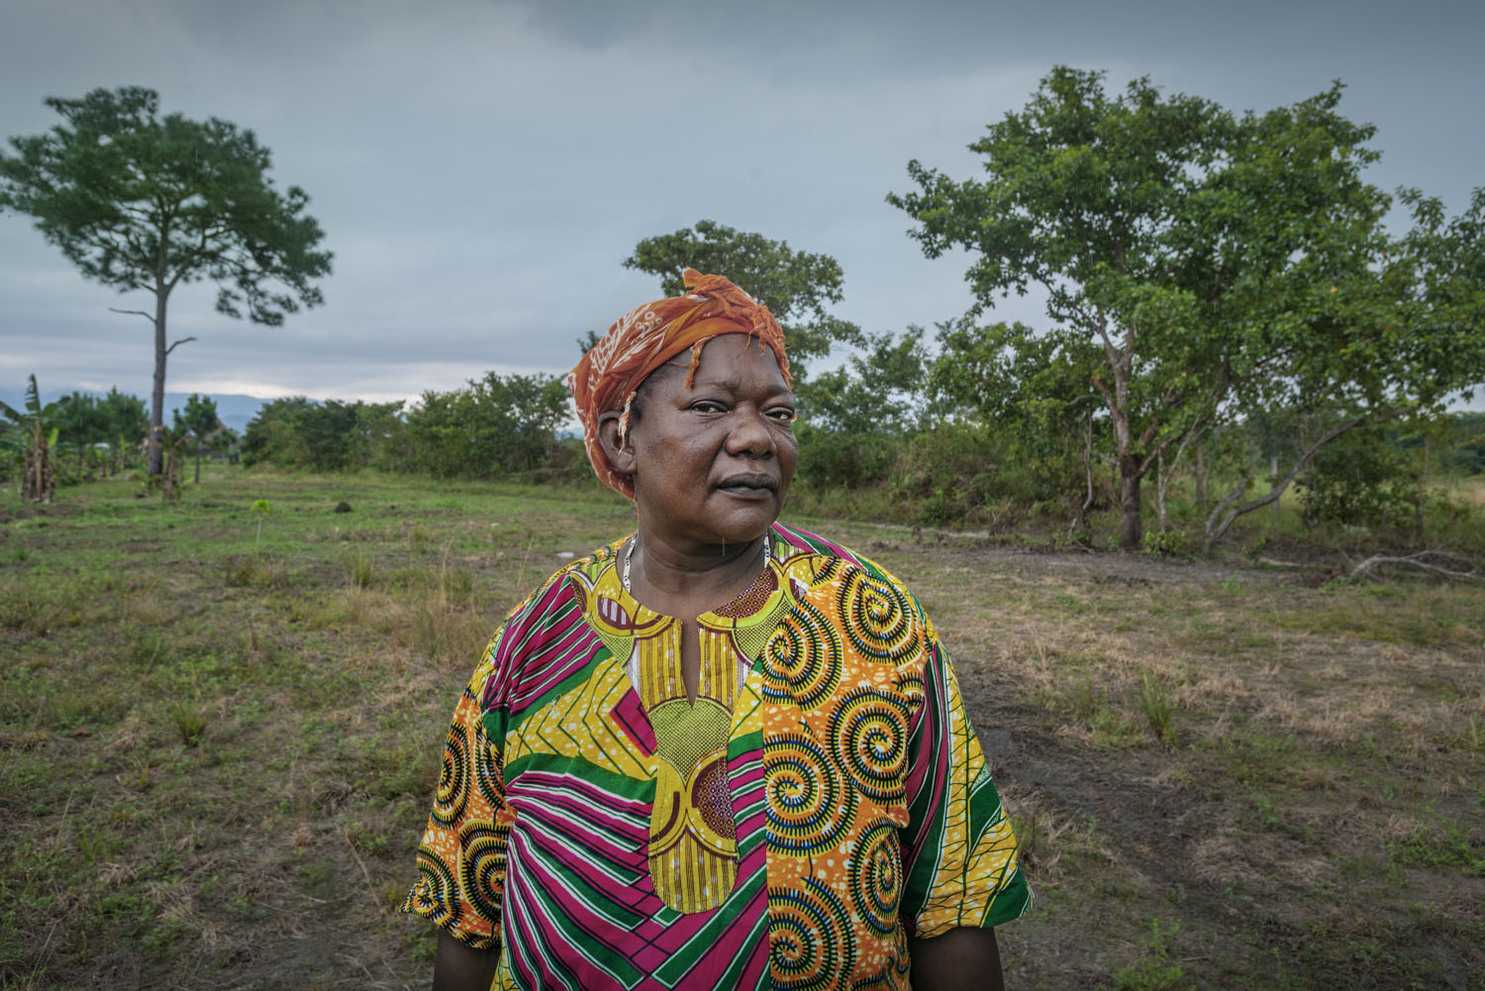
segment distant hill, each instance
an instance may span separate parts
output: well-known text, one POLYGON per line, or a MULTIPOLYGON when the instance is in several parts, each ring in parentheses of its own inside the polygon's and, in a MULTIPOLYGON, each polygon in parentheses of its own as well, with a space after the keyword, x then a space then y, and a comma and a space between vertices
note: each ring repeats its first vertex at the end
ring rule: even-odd
MULTIPOLYGON (((217 404, 219 416, 223 423, 240 434, 248 423, 267 400, 251 396, 235 394, 210 394, 217 404)), ((165 401, 165 419, 169 424, 174 410, 184 407, 189 393, 166 392, 165 401)), ((19 410, 24 402, 24 385, 20 388, 0 388, 0 399, 19 410)), ((51 402, 63 395, 70 393, 72 389, 53 390, 42 389, 42 402, 51 402)), ((141 397, 148 405, 148 393, 135 393, 141 397)), ((96 393, 98 390, 81 390, 96 393)))

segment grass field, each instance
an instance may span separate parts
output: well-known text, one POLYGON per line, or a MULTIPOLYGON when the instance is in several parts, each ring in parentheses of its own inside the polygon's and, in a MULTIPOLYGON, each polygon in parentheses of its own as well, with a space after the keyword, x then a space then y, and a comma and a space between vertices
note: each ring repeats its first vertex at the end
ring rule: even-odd
MULTIPOLYGON (((0 496, 0 988, 395 988, 427 986, 433 942, 423 925, 391 912, 413 877, 413 858, 452 702, 499 617, 561 560, 627 532, 628 509, 598 494, 400 480, 251 474, 216 468, 175 507, 136 497, 137 483, 114 481, 61 490, 56 504, 36 510, 0 496)), ((1485 589, 1421 584, 1316 584, 1307 574, 1111 555, 1037 554, 904 530, 786 517, 875 556, 918 591, 954 654, 973 717, 1017 822, 1038 900, 1033 914, 1000 932, 1012 988, 1485 988, 1485 589)))

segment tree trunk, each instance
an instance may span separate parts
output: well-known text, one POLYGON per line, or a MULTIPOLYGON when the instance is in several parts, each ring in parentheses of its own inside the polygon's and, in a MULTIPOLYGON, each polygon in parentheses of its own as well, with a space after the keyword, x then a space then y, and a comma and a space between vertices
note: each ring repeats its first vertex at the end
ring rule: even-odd
POLYGON ((200 485, 200 474, 202 447, 200 436, 196 437, 195 450, 194 484, 200 485))
MULTIPOLYGON (((1270 454, 1270 473, 1269 478, 1271 489, 1277 487, 1279 483, 1279 460, 1277 454, 1270 454)), ((1280 519, 1282 514, 1281 503, 1277 497, 1273 502, 1273 514, 1276 521, 1280 519)))
POLYGON ((1121 549, 1127 551, 1139 551, 1142 546, 1142 529, 1140 487, 1140 477, 1138 459, 1132 455, 1126 454, 1120 457, 1120 502, 1122 513, 1120 540, 1121 549))
POLYGON ((155 335, 155 362, 151 400, 150 429, 148 443, 148 474, 154 478, 162 473, 163 410, 165 391, 167 353, 166 342, 166 314, 167 298, 164 286, 157 279, 156 292, 155 335))
POLYGON ((1195 449, 1194 482, 1195 491, 1194 496, 1199 509, 1206 510, 1208 500, 1207 470, 1204 452, 1204 444, 1198 443, 1195 449))
MULTIPOLYGON (((1159 532, 1164 533, 1169 529, 1167 502, 1167 494, 1169 478, 1162 451, 1157 453, 1156 479, 1157 489, 1156 497, 1158 528, 1159 532)), ((1174 458, 1171 466, 1174 467, 1174 458)))

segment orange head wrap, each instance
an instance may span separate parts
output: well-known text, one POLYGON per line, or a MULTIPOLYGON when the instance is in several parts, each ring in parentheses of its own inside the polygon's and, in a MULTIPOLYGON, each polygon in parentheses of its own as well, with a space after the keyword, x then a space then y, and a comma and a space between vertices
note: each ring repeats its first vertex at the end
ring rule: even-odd
POLYGON ((721 275, 705 275, 687 267, 682 276, 687 294, 663 298, 637 307, 614 322, 603 336, 582 358, 565 381, 573 395, 584 432, 585 450, 601 482, 632 499, 634 494, 632 478, 613 469, 599 442, 598 420, 602 412, 621 409, 620 434, 627 432, 630 408, 638 388, 651 373, 689 348, 691 360, 686 382, 688 389, 694 380, 703 344, 717 336, 738 333, 754 336, 774 353, 786 382, 791 379, 782 330, 768 309, 721 275))

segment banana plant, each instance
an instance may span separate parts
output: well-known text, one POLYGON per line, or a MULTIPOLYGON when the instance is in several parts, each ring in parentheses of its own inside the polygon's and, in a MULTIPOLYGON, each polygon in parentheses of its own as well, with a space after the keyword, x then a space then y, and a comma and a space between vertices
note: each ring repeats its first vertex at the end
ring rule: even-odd
POLYGON ((7 435, 11 449, 19 448, 20 460, 23 465, 20 494, 24 500, 36 502, 50 502, 55 492, 56 478, 50 454, 58 441, 59 430, 47 423, 46 411, 41 402, 35 374, 30 374, 23 412, 0 400, 0 414, 15 427, 7 435))

